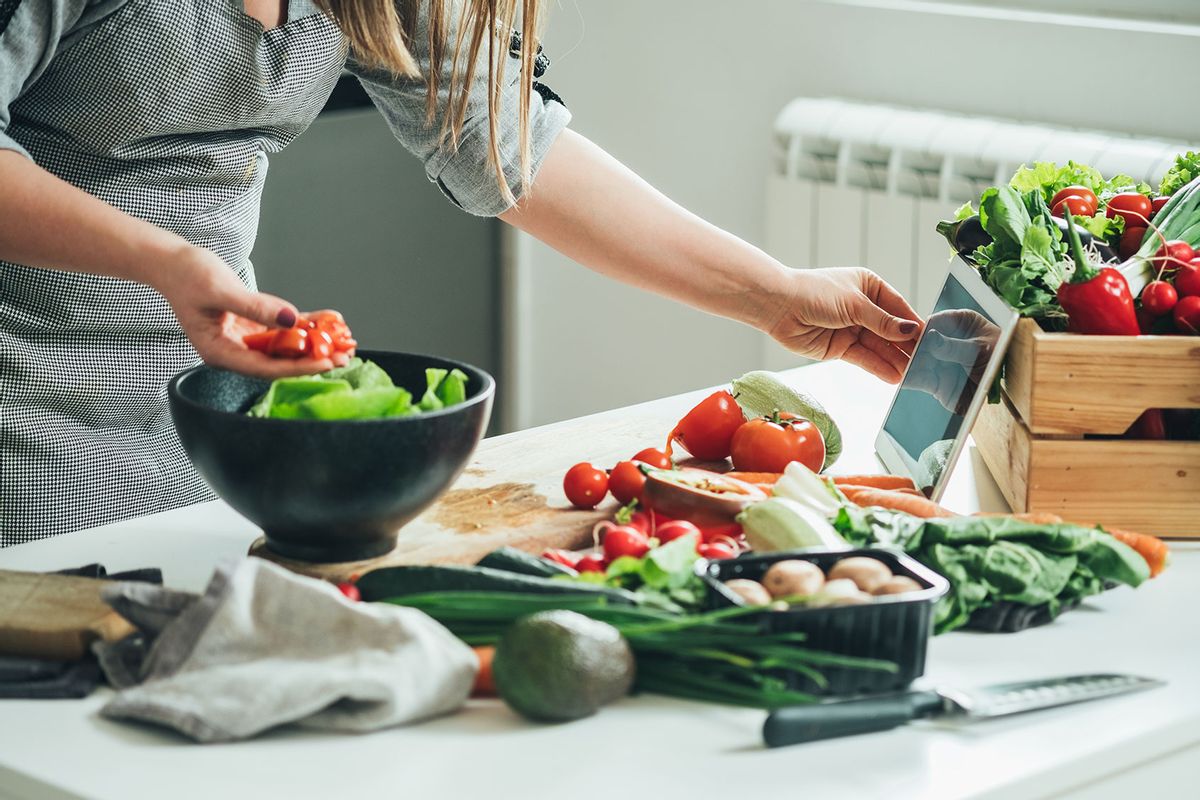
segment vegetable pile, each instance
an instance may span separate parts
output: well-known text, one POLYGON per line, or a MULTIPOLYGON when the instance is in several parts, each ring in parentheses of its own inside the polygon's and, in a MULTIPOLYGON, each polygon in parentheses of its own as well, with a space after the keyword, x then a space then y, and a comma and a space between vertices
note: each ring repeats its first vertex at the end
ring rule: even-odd
POLYGON ((1200 154, 1189 153, 1179 156, 1155 193, 1149 186, 1122 174, 1106 180, 1096 169, 1070 161, 1065 167, 1043 161, 1020 168, 1007 185, 986 189, 976 208, 969 203, 960 208, 955 220, 940 223, 938 229, 962 257, 976 266, 989 285, 1021 314, 1038 319, 1046 329, 1089 334, 1200 333, 1200 300, 1186 300, 1200 295, 1200 262, 1194 249, 1200 246, 1200 154), (1070 222, 1079 228, 1080 247, 1077 255, 1070 249, 1067 232, 1070 222))
POLYGON ((410 416, 422 412, 433 411, 465 402, 467 377, 461 370, 426 369, 427 388, 421 399, 414 404, 412 394, 404 388, 395 386, 387 372, 374 363, 355 357, 345 366, 315 375, 276 379, 247 412, 249 416, 280 419, 351 420, 410 416))

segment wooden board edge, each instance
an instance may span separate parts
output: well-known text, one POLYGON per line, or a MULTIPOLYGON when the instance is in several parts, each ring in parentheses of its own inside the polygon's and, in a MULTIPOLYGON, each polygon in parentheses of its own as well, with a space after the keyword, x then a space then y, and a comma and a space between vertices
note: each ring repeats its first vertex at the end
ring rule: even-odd
POLYGON ((987 403, 983 406, 973 428, 972 433, 978 451, 1012 510, 1018 512, 1028 511, 1030 455, 1031 438, 1012 407, 1003 398, 1000 404, 987 403))

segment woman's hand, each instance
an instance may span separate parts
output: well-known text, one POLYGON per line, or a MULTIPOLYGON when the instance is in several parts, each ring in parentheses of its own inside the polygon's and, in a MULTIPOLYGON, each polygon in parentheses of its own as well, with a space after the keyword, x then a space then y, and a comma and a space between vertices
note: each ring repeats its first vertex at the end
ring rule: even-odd
POLYGON ((773 290, 778 300, 765 303, 767 318, 759 327, 788 348, 802 355, 819 360, 840 358, 863 368, 889 383, 899 382, 910 359, 914 343, 921 330, 920 318, 898 292, 872 271, 860 268, 788 270, 781 290, 773 290))
POLYGON ((336 354, 330 359, 277 359, 247 348, 241 339, 244 335, 272 327, 292 327, 300 315, 291 304, 275 296, 248 290, 228 266, 210 250, 189 247, 156 277, 154 287, 167 299, 187 337, 204 361, 212 366, 265 378, 275 378, 317 373, 343 365, 348 361, 348 354, 336 354))

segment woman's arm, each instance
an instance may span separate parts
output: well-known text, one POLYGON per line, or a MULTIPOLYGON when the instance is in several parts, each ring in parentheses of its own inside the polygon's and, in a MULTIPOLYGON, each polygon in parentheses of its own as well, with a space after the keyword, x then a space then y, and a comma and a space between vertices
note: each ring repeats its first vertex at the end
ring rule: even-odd
POLYGON ((47 172, 18 151, 0 149, 0 253, 0 260, 41 268, 101 275, 140 282, 157 290, 168 300, 187 336, 204 360, 212 365, 267 377, 301 374, 332 368, 332 360, 278 361, 246 348, 239 337, 248 330, 246 320, 267 325, 293 325, 297 314, 295 307, 280 298, 248 290, 218 256, 150 223, 132 217, 47 172))
POLYGON ((802 355, 819 359, 843 358, 892 383, 900 379, 920 328, 919 317, 894 289, 868 269, 790 270, 756 248, 681 208, 583 136, 565 129, 548 151, 530 193, 500 218, 582 264, 610 277, 759 328, 802 355))

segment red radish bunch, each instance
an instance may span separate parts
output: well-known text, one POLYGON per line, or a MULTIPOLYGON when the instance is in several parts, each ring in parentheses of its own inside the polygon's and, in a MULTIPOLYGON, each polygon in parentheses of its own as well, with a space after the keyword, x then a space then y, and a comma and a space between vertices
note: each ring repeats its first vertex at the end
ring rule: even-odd
POLYGON ((1156 279, 1145 286, 1139 298, 1146 332, 1160 320, 1169 316, 1176 330, 1185 334, 1200 334, 1200 257, 1187 242, 1179 240, 1164 242, 1153 257, 1152 263, 1157 269, 1156 279))

